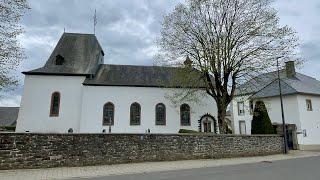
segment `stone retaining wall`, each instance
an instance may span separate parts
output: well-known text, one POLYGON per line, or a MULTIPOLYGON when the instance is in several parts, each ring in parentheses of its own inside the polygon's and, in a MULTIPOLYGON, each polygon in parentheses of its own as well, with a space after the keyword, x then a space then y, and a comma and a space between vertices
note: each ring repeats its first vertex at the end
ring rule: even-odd
POLYGON ((23 133, 0 133, 0 169, 35 168, 40 168, 66 166, 80 166, 110 164, 132 162, 155 161, 167 161, 176 160, 235 157, 266 155, 282 153, 283 149, 283 137, 276 135, 257 135, 253 136, 239 135, 178 134, 45 134, 23 133))

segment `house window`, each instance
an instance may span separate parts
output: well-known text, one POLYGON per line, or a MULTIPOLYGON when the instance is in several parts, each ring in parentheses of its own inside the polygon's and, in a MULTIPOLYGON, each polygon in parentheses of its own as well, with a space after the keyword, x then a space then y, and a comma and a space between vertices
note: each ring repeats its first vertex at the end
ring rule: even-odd
POLYGON ((166 125, 166 108, 164 104, 162 103, 158 103, 160 104, 157 104, 155 109, 156 113, 155 116, 156 114, 156 125, 166 125))
POLYGON ((114 125, 114 104, 110 102, 106 103, 103 107, 103 125, 110 125, 110 121, 111 121, 111 125, 114 125))
POLYGON ((60 93, 58 92, 53 92, 51 96, 51 103, 50 112, 50 116, 57 116, 59 115, 60 101, 60 93))
POLYGON ((307 112, 308 111, 312 111, 312 104, 311 99, 306 99, 307 112))
POLYGON ((253 100, 251 100, 249 101, 250 109, 250 115, 252 115, 254 110, 253 100))
POLYGON ((180 107, 180 111, 181 125, 184 126, 190 126, 190 106, 187 104, 182 104, 180 107))
POLYGON ((140 104, 139 104, 135 102, 136 103, 131 104, 130 109, 130 125, 140 125, 141 115, 141 108, 140 104))
POLYGON ((244 106, 244 102, 238 102, 238 115, 241 116, 245 115, 244 106))
POLYGON ((246 134, 246 125, 245 121, 239 121, 239 130, 240 134, 246 134))

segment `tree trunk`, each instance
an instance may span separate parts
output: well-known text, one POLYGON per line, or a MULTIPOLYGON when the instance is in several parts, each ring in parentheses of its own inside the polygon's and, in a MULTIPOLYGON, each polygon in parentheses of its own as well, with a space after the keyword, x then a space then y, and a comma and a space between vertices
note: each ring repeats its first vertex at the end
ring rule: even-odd
POLYGON ((227 133, 227 129, 226 129, 227 127, 225 118, 226 116, 226 108, 228 107, 221 105, 217 105, 218 109, 218 118, 219 130, 220 134, 225 134, 227 133))

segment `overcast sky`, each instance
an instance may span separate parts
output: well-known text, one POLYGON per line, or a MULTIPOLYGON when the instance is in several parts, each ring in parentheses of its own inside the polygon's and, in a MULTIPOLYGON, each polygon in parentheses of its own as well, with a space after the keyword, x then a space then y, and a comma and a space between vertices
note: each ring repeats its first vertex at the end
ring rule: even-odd
MULTIPOLYGON (((184 2, 184 0, 94 0, 28 0, 32 10, 27 12, 20 22, 26 32, 19 36, 19 40, 24 48, 27 56, 27 59, 21 63, 15 73, 18 76, 20 83, 15 91, 5 93, 0 101, 0 106, 20 106, 20 102, 23 86, 23 81, 24 77, 20 72, 42 67, 47 60, 65 29, 65 32, 93 33, 93 20, 94 10, 97 9, 97 18, 96 35, 105 52, 105 64, 128 64, 153 65, 153 56, 157 51, 155 40, 159 35, 163 15, 171 11, 178 2, 184 2)), ((320 79, 320 39, 320 0, 310 0, 306 1, 298 0, 276 0, 274 6, 278 12, 281 24, 291 26, 297 31, 300 38, 300 49, 301 55, 306 61, 303 66, 298 69, 298 71, 307 75, 320 79)))

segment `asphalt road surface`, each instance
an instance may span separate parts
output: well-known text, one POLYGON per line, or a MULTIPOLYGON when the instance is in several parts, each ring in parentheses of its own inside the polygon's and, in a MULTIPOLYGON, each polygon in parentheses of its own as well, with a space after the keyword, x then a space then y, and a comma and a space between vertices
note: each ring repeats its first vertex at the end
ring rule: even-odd
POLYGON ((256 163, 227 166, 225 166, 182 170, 169 171, 146 173, 123 175, 110 176, 90 178, 85 179, 81 178, 81 180, 279 180, 277 179, 286 180, 320 180, 320 156, 316 157, 300 158, 294 159, 270 162, 269 161, 256 163))

